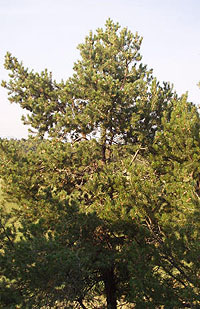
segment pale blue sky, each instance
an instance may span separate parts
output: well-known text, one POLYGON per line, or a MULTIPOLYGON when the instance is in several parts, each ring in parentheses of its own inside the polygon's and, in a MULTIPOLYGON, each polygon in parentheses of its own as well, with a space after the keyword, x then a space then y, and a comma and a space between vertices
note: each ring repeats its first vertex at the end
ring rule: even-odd
MULTIPOLYGON (((83 41, 89 30, 94 30, 99 27, 103 27, 108 16, 123 27, 127 26, 132 32, 138 32, 143 38, 142 50, 143 62, 154 70, 154 75, 161 81, 170 81, 179 94, 189 91, 189 99, 199 105, 200 91, 196 85, 200 79, 200 0, 0 0, 0 79, 7 79, 7 73, 3 67, 5 53, 9 51, 28 67, 36 71, 40 71, 46 68, 53 73, 54 78, 58 80, 68 78, 72 73, 73 64, 79 56, 76 46, 83 41)), ((14 137, 19 138, 27 136, 27 128, 22 125, 20 120, 22 112, 18 106, 7 101, 6 89, 0 88, 0 137, 14 137)))

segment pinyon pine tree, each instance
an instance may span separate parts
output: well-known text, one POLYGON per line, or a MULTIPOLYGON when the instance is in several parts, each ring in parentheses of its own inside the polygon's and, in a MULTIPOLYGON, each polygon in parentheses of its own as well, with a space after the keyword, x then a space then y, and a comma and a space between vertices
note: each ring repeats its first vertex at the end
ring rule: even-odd
POLYGON ((28 112, 22 121, 31 127, 32 135, 26 140, 0 140, 1 178, 5 201, 13 201, 15 205, 8 209, 3 202, 1 207, 0 238, 1 249, 0 253, 1 289, 0 304, 5 307, 40 308, 104 308, 114 309, 123 303, 132 308, 200 308, 199 259, 200 206, 199 201, 200 122, 198 110, 185 96, 179 97, 167 83, 160 85, 151 72, 141 61, 140 49, 142 38, 108 19, 104 27, 87 36, 84 43, 79 45, 80 59, 74 66, 74 75, 66 81, 57 82, 52 79, 52 74, 45 70, 39 74, 29 70, 8 52, 5 59, 5 68, 10 71, 10 80, 1 84, 8 90, 9 100, 18 104, 28 112))

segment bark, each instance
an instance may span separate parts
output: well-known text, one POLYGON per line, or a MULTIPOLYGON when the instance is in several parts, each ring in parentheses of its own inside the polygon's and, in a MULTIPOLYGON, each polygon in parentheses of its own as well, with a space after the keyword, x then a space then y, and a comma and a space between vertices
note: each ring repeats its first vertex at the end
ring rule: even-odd
POLYGON ((81 307, 81 308, 86 309, 87 309, 85 305, 83 304, 82 299, 79 299, 78 301, 81 307))
POLYGON ((114 273, 114 269, 112 268, 105 271, 103 278, 104 278, 105 290, 107 305, 107 309, 117 309, 116 289, 116 285, 114 273))
POLYGON ((106 162, 106 139, 107 141, 106 134, 106 130, 103 126, 101 129, 101 137, 102 153, 102 160, 105 164, 106 162))

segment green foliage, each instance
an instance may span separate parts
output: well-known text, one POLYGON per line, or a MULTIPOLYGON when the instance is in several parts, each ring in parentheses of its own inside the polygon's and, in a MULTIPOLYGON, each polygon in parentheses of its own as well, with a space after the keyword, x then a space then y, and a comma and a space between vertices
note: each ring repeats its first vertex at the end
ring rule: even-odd
POLYGON ((27 70, 11 53, 6 55, 5 68, 10 71, 10 81, 1 84, 9 90, 9 99, 28 111, 25 121, 36 133, 27 140, 0 140, 0 172, 5 200, 15 202, 18 207, 13 207, 9 214, 2 206, 0 234, 0 267, 2 293, 0 304, 5 307, 17 306, 35 308, 63 306, 69 308, 97 308, 95 300, 102 309, 106 300, 108 308, 115 309, 120 302, 124 301, 134 308, 179 308, 200 306, 199 263, 199 199, 200 123, 197 108, 187 101, 187 96, 179 97, 167 83, 160 85, 147 67, 141 63, 140 47, 142 39, 125 28, 120 31, 120 26, 109 19, 103 29, 97 29, 96 33, 91 33, 79 47, 81 58, 74 66, 74 75, 65 82, 57 83, 46 70, 40 74, 27 70), (7 300, 11 290, 13 297, 7 300))

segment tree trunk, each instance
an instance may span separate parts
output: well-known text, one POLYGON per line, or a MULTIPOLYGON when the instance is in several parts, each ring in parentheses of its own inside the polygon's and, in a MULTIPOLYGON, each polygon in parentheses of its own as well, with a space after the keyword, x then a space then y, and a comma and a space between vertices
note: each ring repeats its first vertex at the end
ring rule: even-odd
POLYGON ((107 140, 106 135, 106 130, 102 125, 101 132, 101 138, 102 154, 102 159, 103 163, 106 163, 106 138, 107 140))
POLYGON ((83 309, 87 309, 83 303, 82 300, 82 299, 81 297, 78 301, 80 305, 83 309))
POLYGON ((114 269, 112 268, 104 272, 104 273, 103 277, 105 286, 105 290, 107 305, 107 309, 117 309, 116 289, 116 284, 115 282, 114 269))

